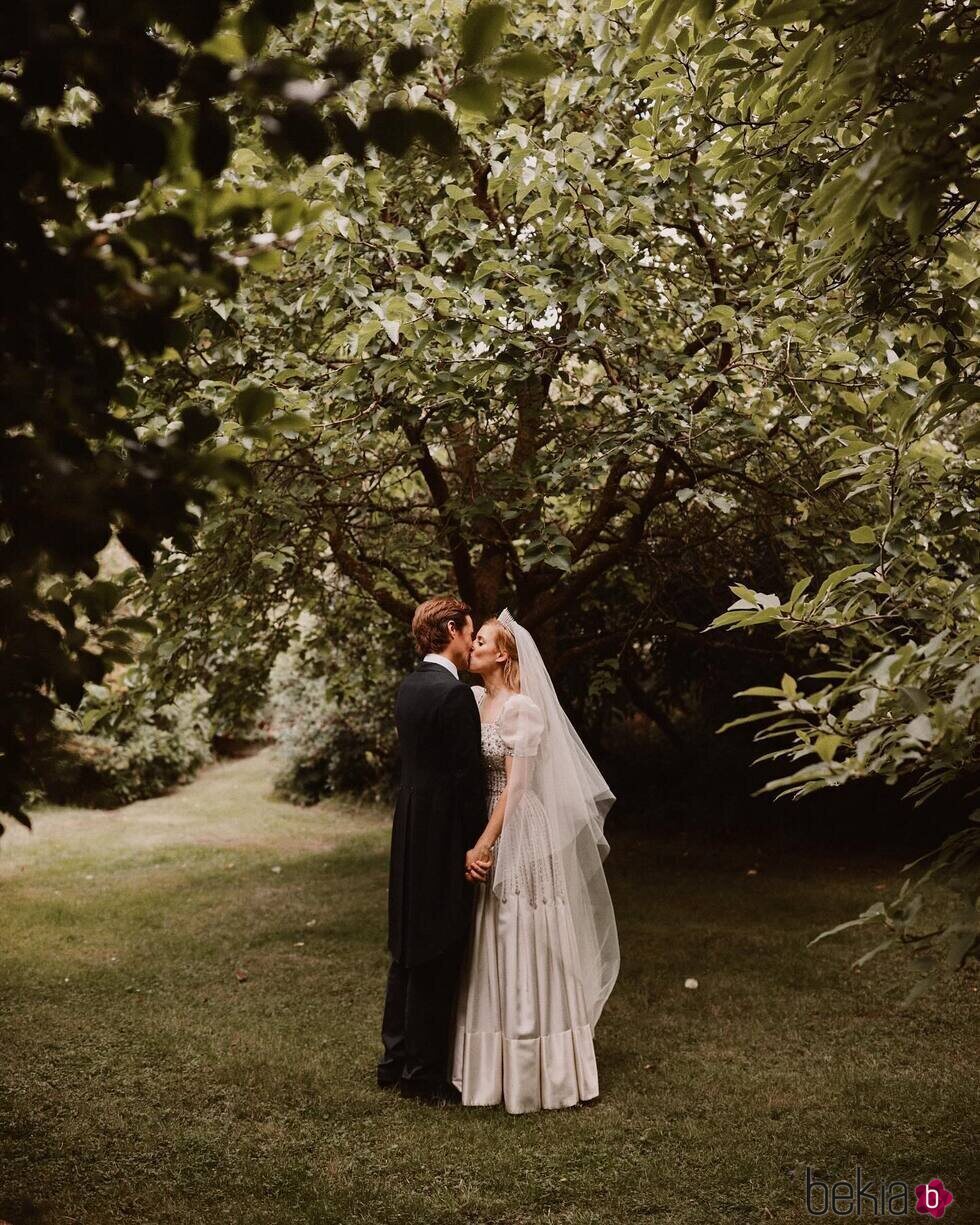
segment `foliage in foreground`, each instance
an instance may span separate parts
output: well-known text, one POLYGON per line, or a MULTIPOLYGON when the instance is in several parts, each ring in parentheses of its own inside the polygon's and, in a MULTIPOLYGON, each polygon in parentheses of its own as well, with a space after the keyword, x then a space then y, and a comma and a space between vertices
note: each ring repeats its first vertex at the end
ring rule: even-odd
MULTIPOLYGON (((802 557, 787 576, 785 595, 733 585, 736 602, 711 625, 739 629, 765 625, 813 644, 830 668, 742 691, 773 705, 736 723, 761 722, 757 739, 784 743, 760 759, 794 763, 793 771, 765 788, 796 796, 865 776, 905 782, 918 803, 944 787, 951 796, 975 786, 980 762, 980 606, 976 489, 980 436, 976 411, 980 350, 976 338, 978 277, 976 113, 980 18, 975 6, 924 1, 896 7, 869 3, 727 4, 716 17, 712 5, 658 2, 644 7, 650 96, 657 99, 650 132, 672 126, 674 140, 660 141, 655 153, 665 159, 693 149, 716 182, 745 195, 749 213, 766 208, 784 246, 773 289, 784 300, 809 302, 811 330, 840 338, 831 360, 854 384, 833 398, 811 378, 794 379, 792 391, 824 457, 824 472, 808 500, 799 534, 820 539, 829 566, 813 592, 815 574, 802 557)), ((929 970, 958 969, 980 952, 980 828, 972 825, 926 858, 931 865, 888 906, 878 902, 855 923, 883 920, 889 932, 877 949, 909 947, 929 970), (956 918, 929 934, 914 931, 923 885, 942 881, 957 897, 956 918)), ((799 331, 787 324, 787 352, 799 331)), ((935 981, 926 975, 908 998, 935 981)))

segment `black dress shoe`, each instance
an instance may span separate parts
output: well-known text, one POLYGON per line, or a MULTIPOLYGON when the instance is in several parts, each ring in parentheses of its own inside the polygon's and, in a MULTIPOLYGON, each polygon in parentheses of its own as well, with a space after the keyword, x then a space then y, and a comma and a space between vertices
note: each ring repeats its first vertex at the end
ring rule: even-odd
POLYGON ((403 1063, 383 1063, 378 1065, 377 1070, 377 1083, 380 1088, 390 1088, 398 1085, 403 1071, 403 1063))
POLYGON ((441 1086, 432 1096, 430 1100, 437 1104, 444 1105, 462 1105, 461 1091, 448 1082, 445 1086, 441 1086))
POLYGON ((446 1105, 456 1105, 461 1104, 461 1093, 455 1086, 448 1082, 416 1082, 402 1079, 399 1083, 400 1094, 403 1098, 419 1100, 429 1104, 446 1105))

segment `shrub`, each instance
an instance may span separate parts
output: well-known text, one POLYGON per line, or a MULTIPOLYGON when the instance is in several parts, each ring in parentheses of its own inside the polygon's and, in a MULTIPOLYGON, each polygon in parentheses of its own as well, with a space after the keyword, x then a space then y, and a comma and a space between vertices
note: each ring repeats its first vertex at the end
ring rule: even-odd
POLYGON ((393 715, 394 673, 388 687, 352 686, 338 692, 337 679, 346 667, 344 660, 310 650, 304 639, 298 639, 288 650, 279 654, 271 671, 268 713, 280 765, 273 784, 276 794, 297 803, 311 804, 335 792, 355 792, 376 799, 390 794, 395 778, 396 738, 393 715))
POLYGON ((213 727, 206 712, 209 695, 202 685, 194 690, 124 726, 103 733, 78 731, 63 713, 58 721, 58 735, 51 748, 44 779, 44 797, 50 802, 102 808, 110 808, 159 795, 176 785, 189 781, 204 762, 211 760, 213 727))

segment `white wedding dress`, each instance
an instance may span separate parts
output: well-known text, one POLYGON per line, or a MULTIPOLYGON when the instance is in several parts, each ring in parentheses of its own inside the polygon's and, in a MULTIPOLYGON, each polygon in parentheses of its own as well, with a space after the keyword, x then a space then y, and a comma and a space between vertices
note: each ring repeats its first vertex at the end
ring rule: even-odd
MULTIPOLYGON (((592 1027, 582 986, 577 938, 558 872, 546 865, 542 875, 540 864, 527 876, 537 884, 499 900, 492 887, 492 877, 476 888, 473 923, 457 1001, 452 1080, 461 1093, 463 1105, 486 1106, 501 1104, 512 1114, 572 1106, 599 1096, 592 1027)), ((506 784, 505 756, 535 757, 544 722, 531 698, 517 693, 507 699, 496 720, 481 724, 482 750, 487 773, 488 818, 506 784)), ((549 818, 536 794, 529 794, 524 819, 547 822, 549 818)), ((486 690, 474 686, 474 695, 482 712, 486 690)))

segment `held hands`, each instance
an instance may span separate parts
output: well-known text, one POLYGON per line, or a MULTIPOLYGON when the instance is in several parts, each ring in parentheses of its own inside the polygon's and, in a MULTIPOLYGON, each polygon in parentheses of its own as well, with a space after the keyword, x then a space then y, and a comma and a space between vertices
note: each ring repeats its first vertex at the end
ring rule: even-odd
POLYGON ((492 852, 488 848, 478 844, 466 853, 464 874, 469 883, 483 883, 486 879, 493 862, 492 852))

